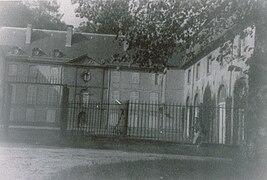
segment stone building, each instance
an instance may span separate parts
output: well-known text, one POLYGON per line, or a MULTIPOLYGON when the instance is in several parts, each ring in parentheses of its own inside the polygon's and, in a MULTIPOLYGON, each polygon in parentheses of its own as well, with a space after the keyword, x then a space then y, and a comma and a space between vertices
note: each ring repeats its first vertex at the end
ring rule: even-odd
POLYGON ((97 102, 101 103, 106 102, 111 102, 116 99, 121 101, 128 100, 142 100, 147 102, 151 101, 161 103, 172 101, 181 102, 183 95, 183 72, 178 70, 176 64, 171 64, 166 74, 154 74, 124 65, 113 63, 104 64, 104 60, 111 59, 114 54, 123 52, 123 47, 118 43, 114 41, 115 35, 84 33, 73 32, 72 26, 66 31, 57 31, 51 30, 33 29, 30 24, 26 28, 4 27, 0 27, 0 49, 1 93, 2 117, 8 120, 9 125, 49 126, 58 127, 60 119, 60 112, 62 105, 62 101, 68 99, 69 103, 79 102, 80 103, 97 102), (68 88, 67 98, 64 92, 64 87, 68 88))
POLYGON ((253 25, 245 28, 231 30, 202 50, 199 50, 194 59, 185 62, 181 68, 185 70, 184 83, 184 104, 189 107, 189 106, 196 107, 194 112, 190 114, 189 109, 187 112, 187 131, 189 132, 193 125, 190 121, 194 121, 193 119, 199 117, 201 112, 197 106, 202 105, 203 107, 202 113, 204 126, 209 135, 211 142, 222 144, 240 144, 244 139, 244 118, 246 106, 246 98, 248 90, 248 76, 247 74, 249 67, 246 63, 250 60, 254 50, 255 38, 255 29, 253 25))

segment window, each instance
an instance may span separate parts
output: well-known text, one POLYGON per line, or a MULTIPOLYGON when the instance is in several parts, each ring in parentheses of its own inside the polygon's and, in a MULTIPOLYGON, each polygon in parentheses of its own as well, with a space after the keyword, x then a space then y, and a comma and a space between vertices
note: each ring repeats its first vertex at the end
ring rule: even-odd
POLYGON ((219 60, 218 61, 220 65, 220 68, 222 68, 224 64, 223 60, 224 58, 223 59, 223 54, 222 53, 218 56, 219 60))
POLYGON ((45 82, 47 82, 50 78, 51 74, 50 76, 51 71, 50 73, 51 69, 50 66, 40 66, 42 65, 38 66, 38 81, 45 82))
POLYGON ((40 56, 46 54, 39 48, 33 48, 32 51, 32 55, 35 56, 40 56))
POLYGON ((15 103, 16 101, 17 87, 15 84, 12 84, 11 87, 11 103, 15 103))
POLYGON ((118 71, 113 71, 112 74, 112 81, 116 83, 119 83, 120 81, 120 72, 118 71))
POLYGON ((139 92, 130 92, 130 100, 132 101, 136 101, 134 102, 139 101, 139 92))
POLYGON ((191 77, 191 69, 189 69, 187 75, 187 83, 190 83, 191 77))
POLYGON ((15 64, 9 64, 8 67, 8 76, 16 77, 17 75, 17 65, 15 64))
POLYGON ((200 64, 199 62, 196 66, 196 79, 199 79, 200 77, 200 64))
POLYGON ((48 89, 48 93, 47 102, 49 105, 53 105, 58 103, 58 90, 57 92, 58 88, 56 87, 49 87, 48 89))
POLYGON ((11 107, 10 109, 10 113, 9 117, 10 121, 14 121, 15 120, 14 116, 15 112, 15 109, 11 107))
POLYGON ((26 121, 30 122, 34 122, 35 118, 35 110, 32 108, 27 108, 26 111, 26 121))
POLYGON ((162 78, 163 77, 159 74, 152 74, 152 81, 153 85, 160 85, 162 78))
POLYGON ((119 100, 120 98, 120 92, 118 91, 114 91, 113 94, 113 100, 119 100))
POLYGON ((27 103, 30 104, 35 104, 36 103, 37 93, 37 87, 35 86, 30 85, 29 87, 28 85, 27 98, 27 103))
POLYGON ((153 92, 151 93, 150 94, 150 102, 157 103, 158 103, 158 98, 159 100, 158 93, 153 92))
POLYGON ((116 126, 118 123, 119 116, 118 113, 113 110, 110 110, 110 112, 109 116, 110 120, 108 122, 110 127, 111 126, 116 126))
POLYGON ((13 47, 10 53, 12 55, 19 55, 23 54, 23 50, 19 47, 15 46, 17 47, 13 47))
POLYGON ((51 67, 50 72, 50 76, 51 80, 50 78, 51 82, 57 82, 59 79, 59 68, 57 67, 51 67))
POLYGON ((81 89, 81 102, 85 105, 89 104, 90 95, 88 90, 83 89, 82 91, 81 89))
POLYGON ((29 76, 30 80, 36 80, 37 79, 38 71, 37 67, 33 65, 32 64, 29 68, 29 76))
POLYGON ((209 56, 207 59, 207 74, 210 74, 211 72, 211 62, 212 56, 209 56))
POLYGON ((53 123, 57 122, 56 121, 56 110, 50 110, 52 109, 48 110, 47 109, 46 118, 46 122, 53 123))
POLYGON ((132 73, 132 81, 130 82, 135 83, 137 83, 138 84, 140 80, 140 74, 138 73, 132 73))

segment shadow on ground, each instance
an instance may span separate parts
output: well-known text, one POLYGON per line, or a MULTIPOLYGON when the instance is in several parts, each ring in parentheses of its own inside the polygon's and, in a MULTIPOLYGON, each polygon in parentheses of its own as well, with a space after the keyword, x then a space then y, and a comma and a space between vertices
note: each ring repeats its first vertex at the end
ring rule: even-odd
POLYGON ((170 179, 195 179, 212 180, 216 179, 251 180, 263 180, 267 178, 266 166, 259 166, 251 165, 237 164, 233 162, 209 161, 174 160, 166 159, 160 160, 143 160, 131 162, 111 163, 111 164, 88 166, 81 166, 77 167, 67 170, 62 171, 52 176, 51 179, 61 180, 70 179, 76 180, 77 179, 81 180, 90 179, 97 179, 101 180, 106 179, 119 179, 123 180, 128 179, 170 179))
POLYGON ((10 128, 7 133, 0 130, 0 142, 23 143, 35 145, 39 145, 59 147, 84 148, 97 149, 116 150, 120 150, 130 152, 153 153, 174 154, 196 156, 204 156, 217 157, 228 158, 232 159, 236 157, 238 153, 238 148, 234 146, 214 145, 203 145, 199 148, 196 148, 196 146, 191 144, 179 143, 156 141, 124 138, 108 137, 89 137, 78 134, 73 133, 69 133, 62 135, 60 131, 53 130, 27 129, 18 129, 10 128))

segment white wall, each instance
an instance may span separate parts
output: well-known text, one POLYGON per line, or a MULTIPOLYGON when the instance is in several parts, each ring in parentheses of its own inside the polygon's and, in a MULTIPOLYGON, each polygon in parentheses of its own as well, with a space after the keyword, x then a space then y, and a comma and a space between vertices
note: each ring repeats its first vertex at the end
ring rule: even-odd
POLYGON ((255 28, 248 27, 243 32, 251 32, 251 35, 245 36, 244 38, 240 38, 240 35, 236 35, 233 39, 226 42, 224 44, 228 43, 231 47, 231 51, 230 54, 224 57, 223 60, 224 65, 222 67, 216 60, 221 53, 222 48, 223 44, 189 67, 185 69, 184 86, 184 104, 188 95, 190 98, 190 103, 193 104, 194 96, 198 93, 200 98, 200 102, 203 102, 203 95, 206 87, 210 86, 213 98, 217 99, 218 91, 221 85, 224 85, 227 91, 226 94, 228 96, 232 96, 234 88, 235 82, 242 77, 248 79, 246 72, 249 67, 246 63, 253 53, 255 42, 255 28), (211 72, 207 74, 207 60, 209 56, 212 56, 213 61, 211 63, 211 72), (239 67, 243 70, 240 71, 229 71, 229 67, 232 65, 239 67), (196 68, 198 63, 200 63, 200 72, 198 80, 196 77, 196 68), (188 69, 191 69, 191 74, 190 83, 187 82, 188 74, 188 69), (241 56, 237 55, 240 46, 237 44, 241 41, 241 56))

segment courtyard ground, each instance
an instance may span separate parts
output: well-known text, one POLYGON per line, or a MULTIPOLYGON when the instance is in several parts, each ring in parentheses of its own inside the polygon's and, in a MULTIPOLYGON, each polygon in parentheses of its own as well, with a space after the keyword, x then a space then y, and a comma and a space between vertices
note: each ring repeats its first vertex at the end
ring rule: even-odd
POLYGON ((213 179, 233 179, 238 180, 249 179, 267 179, 267 156, 263 156, 258 163, 245 162, 237 161, 240 153, 237 147, 231 146, 203 145, 198 148, 194 145, 165 142, 136 140, 123 138, 119 139, 112 137, 87 137, 76 134, 62 135, 60 131, 52 130, 14 128, 10 128, 8 132, 0 130, 0 179, 6 180, 40 180, 47 179, 51 180, 102 179, 213 179))
POLYGON ((108 150, 86 149, 76 148, 56 147, 36 145, 31 145, 23 143, 0 143, 0 179, 10 180, 17 179, 22 180, 51 179, 61 180, 70 179, 159 179, 265 179, 267 175, 266 163, 262 163, 257 166, 241 164, 229 159, 223 158, 208 157, 202 156, 191 156, 168 154, 143 153, 133 152, 128 152, 117 150, 108 150))

